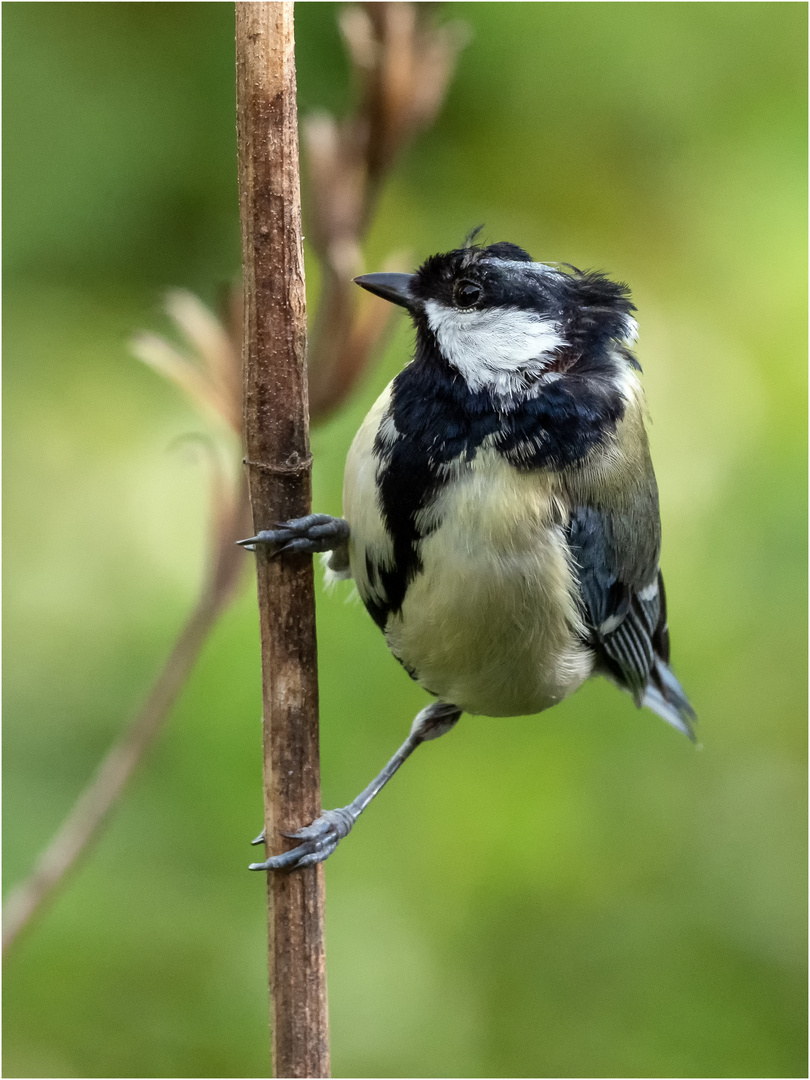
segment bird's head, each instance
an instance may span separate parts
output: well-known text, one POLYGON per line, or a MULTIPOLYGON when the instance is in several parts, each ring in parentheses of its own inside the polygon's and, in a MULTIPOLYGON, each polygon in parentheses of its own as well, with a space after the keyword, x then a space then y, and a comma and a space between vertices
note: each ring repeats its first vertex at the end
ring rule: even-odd
POLYGON ((525 250, 506 241, 483 247, 469 241, 464 247, 428 258, 414 274, 385 273, 364 275, 355 279, 360 286, 408 310, 416 326, 418 346, 431 350, 463 378, 472 393, 486 389, 502 399, 534 393, 548 376, 602 370, 635 365, 629 351, 617 348, 634 340, 636 328, 628 287, 610 280, 601 273, 534 262, 525 250))

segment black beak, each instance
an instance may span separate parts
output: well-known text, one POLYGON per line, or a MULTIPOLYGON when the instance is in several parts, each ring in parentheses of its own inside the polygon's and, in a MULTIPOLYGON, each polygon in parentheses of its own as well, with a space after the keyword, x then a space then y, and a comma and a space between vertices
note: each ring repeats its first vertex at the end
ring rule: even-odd
POLYGON ((354 282, 370 292, 397 305, 409 308, 412 300, 410 289, 412 276, 404 273, 373 273, 353 278, 354 282))

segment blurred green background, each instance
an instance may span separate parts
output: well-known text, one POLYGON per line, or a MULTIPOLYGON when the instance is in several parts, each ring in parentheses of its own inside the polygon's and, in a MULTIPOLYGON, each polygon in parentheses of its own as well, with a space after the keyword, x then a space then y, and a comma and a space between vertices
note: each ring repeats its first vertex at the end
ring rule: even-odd
MULTIPOLYGON (((602 268, 633 286, 662 508, 674 664, 700 715, 701 751, 602 682, 538 719, 464 719, 453 734, 419 752, 327 866, 328 974, 336 1076, 791 1077, 805 1075, 806 356, 806 5, 790 3, 456 3, 439 16, 466 20, 473 32, 439 122, 412 150, 387 190, 367 250, 369 270, 403 247, 417 260, 457 244, 469 228, 485 221, 488 239, 517 241, 539 258, 602 268)), ((167 286, 189 286, 210 302, 238 270, 232 7, 228 3, 4 4, 5 176, 5 889, 23 876, 148 688, 194 598, 204 555, 206 479, 198 459, 175 445, 180 435, 208 430, 174 390, 129 356, 126 341, 136 328, 166 329, 159 304, 167 286)), ((92 855, 6 964, 4 1076, 250 1077, 268 1075, 264 880, 245 871, 261 816, 259 666, 255 601, 248 574, 241 598, 215 632, 161 739, 92 855)), ((343 805, 377 772, 427 698, 390 657, 373 622, 340 592, 318 596, 324 805, 343 805)), ((344 111, 351 89, 331 3, 298 5, 299 106, 344 111)), ((386 353, 343 414, 314 434, 316 509, 339 513, 342 461, 360 417, 407 356, 411 337, 403 318, 386 353)), ((314 310, 318 271, 307 266, 314 310)))

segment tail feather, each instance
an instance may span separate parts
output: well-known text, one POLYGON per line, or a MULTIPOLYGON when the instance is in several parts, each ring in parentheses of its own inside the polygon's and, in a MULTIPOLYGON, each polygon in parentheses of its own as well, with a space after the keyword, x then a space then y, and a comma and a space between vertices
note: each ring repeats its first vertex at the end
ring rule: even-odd
POLYGON ((651 679, 646 687, 641 704, 649 708, 695 743, 696 737, 693 725, 697 718, 695 712, 678 680, 667 664, 657 657, 651 679))

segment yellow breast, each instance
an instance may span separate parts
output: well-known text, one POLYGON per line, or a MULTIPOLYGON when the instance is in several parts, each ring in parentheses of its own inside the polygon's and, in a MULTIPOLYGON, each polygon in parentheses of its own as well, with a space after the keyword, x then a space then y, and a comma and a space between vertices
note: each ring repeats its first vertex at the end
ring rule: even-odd
POLYGON ((493 451, 481 449, 472 463, 456 467, 456 473, 418 522, 425 537, 420 550, 423 569, 410 584, 400 613, 390 616, 385 634, 391 649, 429 691, 469 712, 497 716, 528 714, 544 709, 576 690, 592 671, 592 654, 581 645, 578 634, 582 629, 562 527, 563 511, 548 472, 518 472, 493 451))

